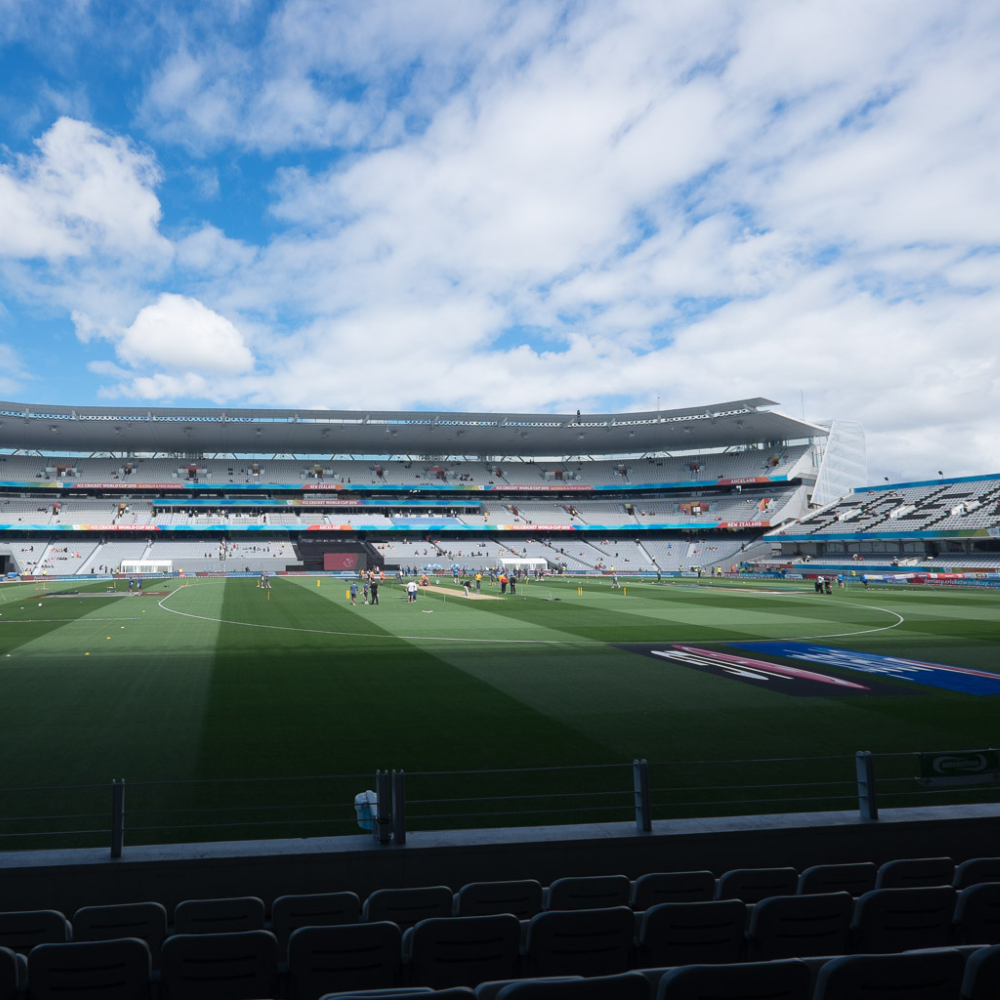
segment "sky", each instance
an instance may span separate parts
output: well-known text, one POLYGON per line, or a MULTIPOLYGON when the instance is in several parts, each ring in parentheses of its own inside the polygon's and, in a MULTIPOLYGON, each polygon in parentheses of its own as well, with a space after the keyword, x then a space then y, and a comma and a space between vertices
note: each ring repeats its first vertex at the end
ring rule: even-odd
POLYGON ((645 410, 767 396, 793 417, 859 420, 866 429, 871 482, 1000 472, 1000 6, 976 0, 219 0, 210 3, 133 0, 0 0, 0 397, 29 403, 562 411, 645 410))

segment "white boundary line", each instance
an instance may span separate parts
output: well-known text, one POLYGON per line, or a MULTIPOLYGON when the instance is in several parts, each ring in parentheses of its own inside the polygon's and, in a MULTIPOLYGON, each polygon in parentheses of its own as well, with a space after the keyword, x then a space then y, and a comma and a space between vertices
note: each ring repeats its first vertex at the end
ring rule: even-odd
MULTIPOLYGON (((317 629, 243 622, 193 614, 166 607, 164 602, 184 588, 179 586, 156 603, 163 610, 176 615, 209 622, 262 629, 314 634, 372 638, 394 638, 406 641, 437 641, 459 643, 541 645, 563 646, 568 645, 617 645, 601 640, 576 638, 568 641, 532 639, 504 639, 443 636, 403 635, 392 633, 371 633, 317 629)), ((827 634, 815 636, 784 636, 755 639, 732 638, 728 639, 696 640, 668 639, 663 642, 678 643, 725 644, 735 642, 811 641, 821 639, 852 637, 886 631, 895 628, 904 623, 904 617, 897 612, 870 605, 861 605, 894 616, 897 620, 889 625, 853 632, 827 634)))

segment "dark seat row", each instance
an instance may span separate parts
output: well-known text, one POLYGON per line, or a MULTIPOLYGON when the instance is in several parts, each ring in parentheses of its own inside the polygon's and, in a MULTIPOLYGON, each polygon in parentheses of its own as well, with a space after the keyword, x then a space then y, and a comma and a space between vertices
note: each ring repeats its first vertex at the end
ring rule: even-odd
MULTIPOLYGON (((85 1000, 147 1000, 155 993, 163 1000, 258 1000, 267 996, 332 1000, 367 997, 434 997, 445 1000, 708 1000, 855 1000, 860 997, 926 1000, 991 1000, 1000 994, 1000 946, 964 949, 948 948, 894 954, 785 959, 770 962, 654 968, 605 977, 564 977, 490 981, 476 987, 452 987, 441 990, 390 987, 315 992, 319 983, 282 985, 263 960, 276 943, 268 931, 254 931, 219 935, 177 936, 184 948, 164 947, 167 960, 161 980, 154 984, 147 945, 137 939, 39 946, 28 959, 32 1000, 85 1000), (251 953, 259 960, 255 967, 247 962, 251 953)), ((0 1000, 17 1000, 18 992, 7 976, 15 955, 0 948, 0 1000)))

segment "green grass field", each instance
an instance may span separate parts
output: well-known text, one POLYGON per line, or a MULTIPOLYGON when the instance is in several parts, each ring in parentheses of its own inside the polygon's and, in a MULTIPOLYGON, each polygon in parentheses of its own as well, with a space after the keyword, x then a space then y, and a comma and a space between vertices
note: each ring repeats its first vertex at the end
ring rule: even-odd
MULTIPOLYGON (((616 645, 681 643, 753 657, 726 644, 768 639, 809 640, 824 646, 989 671, 1000 669, 1000 593, 911 588, 851 589, 815 596, 810 584, 627 583, 622 592, 599 580, 528 583, 501 600, 469 601, 444 578, 450 593, 425 593, 411 606, 397 585, 383 584, 380 607, 349 606, 342 581, 301 577, 275 579, 270 593, 245 578, 150 582, 143 597, 104 593, 104 584, 67 596, 68 584, 0 586, 0 760, 3 764, 0 848, 26 846, 33 830, 103 830, 107 783, 119 776, 129 781, 130 840, 202 839, 207 822, 226 823, 210 837, 278 835, 349 831, 353 793, 371 786, 376 768, 405 768, 414 827, 463 823, 457 799, 496 796, 474 825, 522 821, 529 792, 543 798, 554 788, 580 794, 580 804, 562 818, 628 817, 631 774, 622 767, 513 776, 447 778, 425 772, 617 764, 639 757, 652 761, 664 815, 697 814, 715 797, 742 804, 723 809, 770 811, 767 802, 792 792, 744 792, 756 784, 832 782, 802 798, 850 807, 853 751, 900 752, 996 746, 997 696, 965 694, 881 676, 874 694, 791 696, 774 683, 702 671, 616 645), (843 759, 809 765, 691 765, 683 762, 823 756, 843 759), (209 779, 271 779, 297 776, 299 782, 218 782, 209 779), (697 791, 707 784, 732 786, 725 795, 697 791), (589 790, 607 792, 605 806, 584 797, 589 790), (297 808, 295 814, 266 813, 269 805, 297 808)), ((902 796, 912 794, 910 758, 886 759, 902 796)), ((826 666, 826 675, 866 684, 866 675, 826 666)), ((537 822, 557 821, 553 813, 538 811, 537 822)))

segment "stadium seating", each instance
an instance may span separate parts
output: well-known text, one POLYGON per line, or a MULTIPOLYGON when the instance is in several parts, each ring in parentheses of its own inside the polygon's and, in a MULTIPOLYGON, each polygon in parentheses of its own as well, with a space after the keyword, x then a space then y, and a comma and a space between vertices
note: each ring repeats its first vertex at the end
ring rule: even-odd
POLYGON ((150 995, 152 967, 150 951, 145 942, 135 938, 124 937, 107 941, 42 944, 32 950, 28 960, 28 978, 32 1000, 54 1000, 77 997, 82 998, 99 997, 103 1000, 134 1000, 150 995))
POLYGON ((309 1000, 325 993, 371 988, 376 989, 398 987, 402 980, 401 930, 396 924, 385 921, 370 923, 298 928, 288 938, 287 960, 289 1000, 309 1000))
POLYGON ((82 907, 75 912, 72 919, 72 937, 75 942, 95 942, 111 940, 118 938, 136 938, 145 942, 158 968, 160 951, 168 929, 166 908, 156 901, 139 903, 82 907))
POLYGON ((813 993, 813 1000, 855 1000, 860 997, 886 999, 904 997, 920 1000, 953 1000, 961 987, 964 965, 963 956, 952 948, 915 954, 846 956, 826 963, 820 968, 813 993))
POLYGON ((682 965, 690 963, 713 964, 738 962, 743 957, 747 910, 746 903, 737 899, 702 902, 658 903, 643 913, 636 941, 638 964, 644 967, 682 965))
POLYGON ((517 976, 520 963, 520 923, 511 913, 485 916, 434 918, 420 921, 403 935, 403 959, 409 966, 413 984, 441 988, 473 984, 483 981, 517 976))
MULTIPOLYGON (((277 942, 273 934, 263 929, 230 933, 176 934, 165 940, 161 956, 161 997, 165 1000, 238 1000, 269 997, 276 991, 278 959, 277 942)), ((29 964, 29 985, 32 971, 29 964)))
POLYGON ((857 902, 851 929, 854 936, 855 950, 871 954, 896 952, 918 948, 935 948, 950 944, 951 928, 956 900, 956 891, 950 886, 931 887, 877 889, 862 895, 857 902))
POLYGON ((543 887, 535 880, 505 881, 471 883, 462 887, 454 896, 453 911, 456 916, 490 915, 500 913, 512 913, 520 919, 528 919, 542 910, 543 887))

